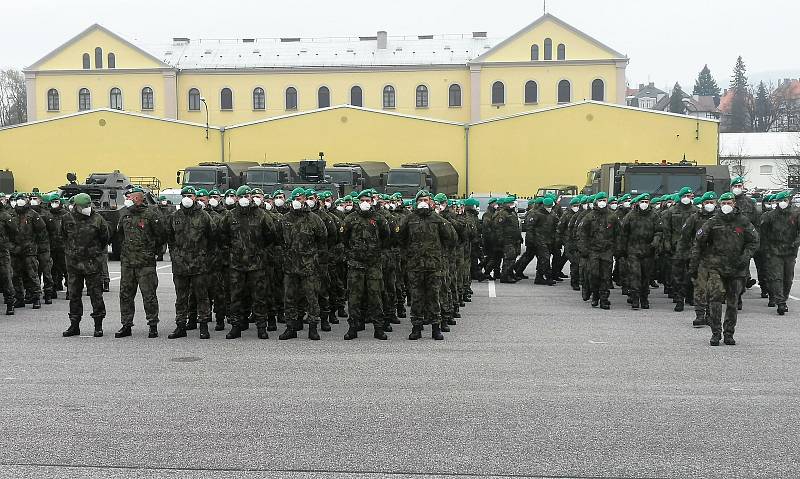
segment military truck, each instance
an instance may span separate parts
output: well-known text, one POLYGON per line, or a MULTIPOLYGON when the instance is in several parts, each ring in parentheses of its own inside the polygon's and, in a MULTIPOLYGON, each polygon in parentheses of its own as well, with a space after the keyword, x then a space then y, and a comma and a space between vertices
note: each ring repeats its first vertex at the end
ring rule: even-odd
POLYGON ((600 167, 590 170, 587 175, 587 181, 582 193, 588 195, 603 191, 615 196, 627 193, 635 194, 642 193, 648 193, 659 196, 677 191, 684 186, 689 186, 697 193, 701 194, 708 191, 723 192, 729 190, 730 174, 727 166, 713 165, 701 165, 683 160, 677 163, 614 163, 604 164, 600 167))
POLYGON ((326 162, 323 158, 323 154, 320 152, 320 159, 311 160, 305 159, 300 161, 297 168, 297 178, 293 181, 284 184, 283 188, 288 191, 298 187, 309 189, 310 188, 319 191, 329 191, 333 193, 334 199, 344 195, 344 188, 337 184, 330 181, 326 174, 326 162))
POLYGON ((342 188, 344 194, 348 194, 354 191, 360 191, 368 188, 372 188, 381 193, 385 192, 385 183, 386 175, 390 170, 389 165, 384 162, 374 161, 367 161, 356 163, 334 163, 333 167, 326 168, 325 173, 330 182, 337 184, 342 188))
POLYGON ((433 161, 422 163, 410 163, 402 164, 400 168, 393 168, 388 171, 385 190, 387 194, 400 193, 405 197, 413 197, 420 189, 426 189, 433 194, 443 193, 449 196, 455 196, 458 192, 458 173, 452 165, 448 162, 433 161))
POLYGON ((176 172, 176 183, 182 186, 192 186, 209 190, 216 188, 223 192, 228 189, 236 189, 244 183, 245 177, 245 173, 248 168, 260 166, 258 162, 242 161, 224 163, 218 162, 202 162, 195 166, 191 166, 176 172))
POLYGON ((558 197, 565 196, 573 196, 577 195, 578 189, 577 185, 567 185, 562 184, 558 185, 549 185, 538 189, 535 197, 543 197, 549 195, 554 195, 558 197))
POLYGON ((159 191, 160 182, 154 177, 129 177, 117 170, 110 173, 91 173, 83 184, 77 183, 77 175, 73 173, 66 173, 68 184, 64 185, 59 188, 63 197, 70 198, 80 193, 86 193, 90 196, 94 209, 107 221, 112 232, 112 251, 109 258, 118 261, 121 250, 121 236, 116 233, 116 226, 124 208, 125 194, 133 185, 142 187, 146 190, 145 199, 146 204, 155 204, 156 201, 151 191, 159 191))
POLYGON ((248 168, 245 174, 245 183, 253 188, 260 188, 266 193, 270 193, 277 189, 282 188, 287 184, 298 181, 299 176, 296 170, 295 164, 289 163, 264 163, 260 165, 248 168))

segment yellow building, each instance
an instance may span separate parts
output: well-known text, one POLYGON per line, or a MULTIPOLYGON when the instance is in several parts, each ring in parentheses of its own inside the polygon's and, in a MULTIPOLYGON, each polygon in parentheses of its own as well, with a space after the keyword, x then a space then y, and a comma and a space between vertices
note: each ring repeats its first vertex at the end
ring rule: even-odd
POLYGON ((390 36, 382 30, 375 35, 350 38, 246 38, 231 40, 201 40, 177 38, 166 44, 136 46, 99 25, 93 25, 25 69, 29 122, 97 108, 110 108, 199 123, 209 123, 224 126, 343 104, 465 123, 472 122, 588 99, 624 105, 627 57, 547 13, 507 39, 491 39, 483 32, 461 35, 390 36))

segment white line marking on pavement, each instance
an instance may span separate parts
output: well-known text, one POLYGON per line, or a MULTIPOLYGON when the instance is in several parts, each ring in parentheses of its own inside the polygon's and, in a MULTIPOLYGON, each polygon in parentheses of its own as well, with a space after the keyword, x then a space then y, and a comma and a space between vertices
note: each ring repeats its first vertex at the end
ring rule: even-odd
MULTIPOLYGON (((171 264, 167 264, 169 265, 159 266, 161 267, 156 267, 156 271, 167 268, 171 267, 171 264)), ((120 276, 116 276, 118 277, 109 278, 109 281, 113 281, 118 280, 122 277, 120 276)))
POLYGON ((790 299, 800 301, 800 298, 795 297, 791 295, 789 295, 789 297, 790 299))
POLYGON ((496 298, 496 293, 495 284, 493 281, 489 281, 488 284, 488 294, 490 298, 496 298))
POLYGON ((5 377, 4 380, 16 380, 16 378, 12 377, 5 377))
POLYGON ((592 344, 607 344, 607 342, 603 341, 597 341, 589 340, 589 343, 592 344))

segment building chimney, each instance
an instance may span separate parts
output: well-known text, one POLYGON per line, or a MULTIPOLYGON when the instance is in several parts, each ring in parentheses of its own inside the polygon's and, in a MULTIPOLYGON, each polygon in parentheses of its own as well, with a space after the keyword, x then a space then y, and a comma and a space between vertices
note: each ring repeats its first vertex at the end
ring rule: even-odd
POLYGON ((639 85, 639 90, 643 90, 645 87, 645 85, 641 83, 639 85))
POLYGON ((377 47, 379 50, 383 50, 387 49, 387 32, 385 31, 378 31, 377 34, 377 47))

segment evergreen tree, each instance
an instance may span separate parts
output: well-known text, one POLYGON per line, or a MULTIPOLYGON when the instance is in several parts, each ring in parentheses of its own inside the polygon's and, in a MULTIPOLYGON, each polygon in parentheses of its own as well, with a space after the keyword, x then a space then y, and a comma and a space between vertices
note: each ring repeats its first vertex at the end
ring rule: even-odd
POLYGON ((731 80, 730 88, 730 92, 732 96, 730 107, 730 124, 729 131, 734 132, 746 132, 750 130, 750 120, 747 107, 749 93, 748 89, 746 73, 746 67, 741 56, 738 56, 731 80))
POLYGON ((755 101, 755 130, 761 132, 767 132, 771 124, 770 117, 772 113, 772 106, 766 86, 762 80, 758 86, 755 101))
POLYGON ((681 114, 685 113, 685 106, 683 102, 684 94, 680 85, 677 82, 673 88, 671 95, 669 107, 669 111, 673 113, 677 113, 681 114))
POLYGON ((694 87, 693 95, 706 96, 712 96, 716 98, 720 97, 721 92, 720 88, 712 76, 710 70, 706 64, 699 74, 694 87))

